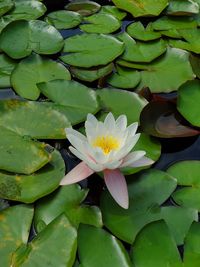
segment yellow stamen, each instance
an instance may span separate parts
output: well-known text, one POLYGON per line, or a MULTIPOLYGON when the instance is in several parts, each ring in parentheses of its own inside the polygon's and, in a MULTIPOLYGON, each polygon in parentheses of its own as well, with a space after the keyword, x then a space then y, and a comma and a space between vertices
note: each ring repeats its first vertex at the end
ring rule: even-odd
POLYGON ((111 150, 115 150, 119 148, 119 140, 111 135, 107 135, 109 136, 99 136, 94 140, 93 145, 95 147, 99 147, 103 150, 104 154, 108 154, 111 150))

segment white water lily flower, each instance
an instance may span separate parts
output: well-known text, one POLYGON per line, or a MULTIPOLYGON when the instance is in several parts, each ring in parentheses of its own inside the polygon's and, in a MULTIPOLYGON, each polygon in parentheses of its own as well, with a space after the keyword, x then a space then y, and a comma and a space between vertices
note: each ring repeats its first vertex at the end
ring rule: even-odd
POLYGON ((105 183, 111 195, 120 206, 127 209, 129 204, 128 197, 128 193, 126 181, 124 175, 121 173, 120 168, 127 167, 137 167, 146 166, 155 162, 145 156, 146 152, 144 151, 138 151, 130 152, 138 141, 140 134, 136 134, 138 123, 134 123, 127 127, 127 119, 125 115, 120 115, 115 122, 114 116, 110 112, 106 117, 104 122, 98 121, 92 114, 88 114, 85 124, 86 136, 71 128, 66 128, 67 138, 73 146, 69 147, 70 151, 83 161, 73 169, 61 180, 60 185, 69 185, 80 181, 86 178, 95 172, 103 172, 105 183))

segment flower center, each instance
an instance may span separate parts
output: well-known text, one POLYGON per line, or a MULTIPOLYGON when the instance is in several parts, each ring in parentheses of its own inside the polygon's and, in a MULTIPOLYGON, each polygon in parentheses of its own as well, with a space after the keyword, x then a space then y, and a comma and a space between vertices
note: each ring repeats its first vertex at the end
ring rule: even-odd
POLYGON ((119 148, 119 140, 111 135, 107 135, 109 136, 99 136, 94 140, 93 145, 95 147, 99 147, 103 150, 104 154, 108 154, 111 150, 115 150, 119 148))

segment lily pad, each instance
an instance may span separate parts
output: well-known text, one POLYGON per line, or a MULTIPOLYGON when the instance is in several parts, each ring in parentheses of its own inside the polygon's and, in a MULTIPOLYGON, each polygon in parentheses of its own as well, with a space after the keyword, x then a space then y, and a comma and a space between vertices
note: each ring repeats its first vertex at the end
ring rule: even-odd
POLYGON ((191 54, 190 57, 190 61, 193 71, 198 78, 200 79, 200 56, 193 54, 191 54))
POLYGON ((65 215, 61 215, 50 224, 31 242, 26 245, 21 246, 13 255, 12 262, 12 266, 21 267, 25 267, 40 266, 42 261, 42 267, 47 267, 51 265, 60 267, 62 266, 71 267, 75 260, 76 251, 77 243, 77 233, 74 227, 72 227, 65 215))
POLYGON ((83 67, 89 67, 101 65, 105 65, 112 61, 124 52, 124 44, 114 37, 109 35, 99 34, 90 34, 84 33, 86 34, 77 35, 66 39, 63 52, 67 52, 68 54, 61 56, 60 59, 66 63, 74 66, 83 67))
POLYGON ((58 10, 60 11, 55 11, 50 13, 45 17, 45 21, 53 26, 58 29, 69 29, 77 26, 81 23, 82 19, 81 15, 80 14, 76 12, 63 10, 58 10))
POLYGON ((162 267, 181 267, 182 263, 180 255, 178 249, 172 236, 169 231, 167 225, 163 221, 159 221, 150 224, 145 227, 138 235, 134 244, 134 248, 132 251, 132 259, 135 266, 142 267, 153 267, 157 266, 162 267))
POLYGON ((190 160, 192 161, 184 161, 176 163, 170 167, 167 171, 168 173, 177 179, 177 184, 185 187, 179 189, 173 194, 173 198, 176 203, 184 207, 187 207, 197 209, 200 211, 200 184, 199 177, 200 165, 200 161, 190 160))
POLYGON ((125 10, 133 15, 133 17, 148 16, 157 16, 166 8, 168 4, 168 0, 157 0, 155 4, 155 1, 153 0, 131 0, 133 1, 125 0, 113 0, 113 3, 119 8, 123 10, 125 10))
POLYGON ((180 30, 178 31, 180 35, 183 40, 169 40, 169 44, 173 47, 174 47, 187 50, 195 53, 200 54, 200 29, 187 29, 185 30, 180 30))
POLYGON ((147 101, 134 92, 130 92, 122 90, 105 88, 105 89, 98 90, 96 91, 100 99, 100 105, 103 111, 106 112, 112 112, 114 116, 118 117, 122 114, 124 114, 127 116, 128 124, 130 124, 134 122, 139 121, 140 114, 142 110, 147 103, 147 101))
POLYGON ((67 118, 55 109, 54 110, 53 105, 46 106, 45 103, 39 102, 28 101, 12 100, 4 100, 0 101, 0 115, 1 119, 0 121, 0 125, 5 127, 17 133, 22 136, 28 136, 33 138, 44 139, 65 139, 66 137, 64 128, 71 126, 67 118))
POLYGON ((22 205, 17 205, 5 209, 1 211, 0 218, 0 240, 1 238, 0 251, 1 265, 4 266, 11 266, 11 261, 12 255, 17 248, 21 245, 27 243, 29 235, 29 231, 32 223, 34 209, 30 206, 22 205))
POLYGON ((0 148, 1 146, 0 155, 0 169, 16 173, 30 174, 38 170, 50 161, 51 158, 49 153, 45 149, 44 144, 27 139, 26 139, 11 131, 5 128, 0 126, 0 148))
POLYGON ((52 158, 50 162, 43 167, 43 168, 31 175, 23 175, 0 172, 0 197, 6 199, 23 202, 28 203, 32 203, 37 200, 49 194, 59 187, 59 183, 63 177, 65 173, 65 165, 63 159, 58 151, 54 150, 52 154, 52 158))
POLYGON ((1 16, 8 12, 14 5, 14 1, 12 0, 0 0, 0 16, 1 16))
POLYGON ((176 90, 183 84, 187 81, 195 78, 189 60, 189 53, 183 50, 174 48, 168 48, 166 53, 161 57, 153 62, 149 64, 144 65, 144 71, 141 72, 141 82, 139 85, 138 89, 143 89, 141 88, 147 87, 154 93, 164 92, 166 93, 171 92, 176 90))
POLYGON ((103 13, 109 14, 112 15, 119 20, 123 20, 126 17, 127 13, 121 10, 114 6, 107 5, 103 5, 105 6, 102 6, 100 12, 103 13))
POLYGON ((176 29, 176 30, 181 29, 187 29, 196 28, 197 26, 197 21, 192 17, 172 17, 164 16, 153 22, 153 29, 159 31, 167 30, 171 30, 176 29))
POLYGON ((46 11, 47 10, 45 5, 39 1, 37 0, 21 0, 17 1, 15 0, 15 4, 13 9, 9 11, 6 15, 6 18, 10 18, 12 21, 17 20, 23 19, 28 20, 34 20, 42 16, 43 16, 46 11))
POLYGON ((60 33, 52 26, 45 22, 38 20, 32 20, 28 21, 22 20, 18 20, 8 24, 2 31, 0 37, 0 48, 9 56, 15 59, 19 59, 28 56, 33 51, 40 54, 54 54, 58 52, 62 49, 63 45, 63 39, 60 33))
POLYGON ((77 78, 78 79, 84 81, 92 82, 96 80, 105 76, 106 76, 112 72, 114 67, 113 63, 111 63, 102 67, 95 67, 88 69, 83 68, 79 68, 71 66, 70 69, 71 74, 77 78))
POLYGON ((166 14, 171 15, 180 16, 187 15, 198 14, 199 12, 199 6, 195 1, 189 0, 181 0, 183 1, 177 0, 174 0, 170 1, 168 6, 166 10, 166 14))
POLYGON ((88 113, 96 113, 99 109, 99 104, 97 100, 96 93, 95 91, 75 81, 55 80, 50 82, 37 84, 43 94, 55 103, 63 107, 60 112, 64 112, 67 117, 72 124, 82 121, 86 119, 88 113), (72 112, 74 114, 71 116, 72 112))
POLYGON ((145 29, 144 25, 139 21, 137 22, 131 23, 127 28, 127 33, 132 37, 138 40, 143 41, 149 41, 153 40, 158 39, 162 36, 161 35, 159 32, 154 31, 153 26, 152 28, 152 23, 149 23, 145 29))
POLYGON ((120 241, 119 241, 113 236, 108 233, 103 229, 95 228, 94 226, 84 225, 80 225, 78 233, 78 252, 80 261, 82 266, 87 267, 100 267, 104 266, 127 267, 131 267, 132 264, 129 258, 128 254, 123 246, 120 241))
POLYGON ((107 79, 108 84, 112 85, 114 87, 127 89, 131 89, 137 86, 140 81, 140 74, 138 71, 131 69, 125 68, 118 66, 116 68, 117 72, 116 72, 111 76, 107 79))
POLYGON ((6 88, 11 86, 10 80, 10 76, 17 63, 13 60, 8 57, 4 54, 0 54, 0 88, 6 88))
POLYGON ((125 210, 120 207, 113 201, 111 196, 106 191, 103 195, 101 199, 101 207, 103 218, 104 223, 108 229, 120 239, 132 244, 136 236, 143 227, 149 223, 153 221, 159 220, 162 218, 160 205, 166 201, 170 196, 176 187, 177 183, 175 179, 171 176, 161 171, 154 169, 150 169, 143 172, 139 176, 129 176, 128 183, 129 198, 130 204, 128 210, 125 210))
POLYGON ((101 228, 102 224, 101 212, 98 207, 94 206, 90 206, 83 204, 81 204, 87 196, 88 190, 81 189, 79 185, 72 185, 66 186, 60 188, 55 192, 49 196, 38 201, 35 209, 34 224, 38 233, 44 228, 52 221, 61 214, 64 213, 73 225, 77 228, 81 222, 82 223, 96 226, 101 228))
POLYGON ((63 79, 70 80, 71 76, 67 68, 66 68, 61 64, 57 62, 50 59, 44 58, 37 54, 33 54, 28 57, 20 61, 20 62, 13 71, 11 77, 11 83, 14 89, 21 97, 33 100, 35 100, 40 96, 40 91, 37 86, 37 83, 46 82, 57 79, 63 79))
POLYGON ((86 32, 89 33, 97 33, 108 34, 114 32, 120 28, 121 26, 121 22, 116 18, 112 15, 104 13, 100 13, 90 16, 86 17, 83 22, 87 23, 80 26, 80 28, 81 30, 86 32))
POLYGON ((186 125, 185 121, 181 115, 179 113, 176 108, 176 105, 168 101, 151 101, 143 110, 141 113, 140 119, 141 129, 145 132, 153 136, 157 137, 166 138, 185 137, 199 135, 199 131, 187 125, 186 125))
POLYGON ((163 54, 166 50, 166 44, 164 40, 157 40, 146 43, 137 41, 137 42, 133 39, 125 32, 119 35, 118 36, 119 40, 120 40, 125 43, 125 52, 122 54, 121 59, 129 61, 138 62, 150 62, 158 57, 163 54))
POLYGON ((200 127, 200 118, 199 109, 200 93, 200 81, 198 80, 192 80, 194 81, 189 81, 180 87, 178 93, 178 98, 177 107, 179 111, 186 120, 188 120, 192 125, 200 127))
POLYGON ((102 7, 96 2, 84 0, 78 0, 70 3, 65 6, 65 9, 77 12, 81 15, 84 16, 88 16, 93 14, 97 12, 102 7))

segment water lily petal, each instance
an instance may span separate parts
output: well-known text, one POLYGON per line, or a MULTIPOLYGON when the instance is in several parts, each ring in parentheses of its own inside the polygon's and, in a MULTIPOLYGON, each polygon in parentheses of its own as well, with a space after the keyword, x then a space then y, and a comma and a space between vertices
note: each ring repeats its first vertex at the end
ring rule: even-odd
POLYGON ((128 193, 126 181, 124 175, 118 170, 120 169, 116 169, 114 170, 104 170, 104 177, 105 183, 110 193, 115 200, 119 205, 125 209, 128 209, 129 203, 128 193))
POLYGON ((115 129, 115 119, 112 113, 110 112, 109 112, 104 121, 104 126, 106 129, 108 133, 114 129, 115 129))
POLYGON ((133 137, 134 136, 136 132, 138 127, 138 123, 136 122, 128 126, 126 130, 128 133, 127 139, 133 137))
POLYGON ((95 172, 89 168, 84 162, 82 162, 80 163, 68 173, 66 174, 62 180, 61 179, 60 185, 68 185, 73 184, 87 178, 89 176, 95 172))
MULTIPOLYGON (((80 140, 86 142, 87 140, 87 139, 84 135, 77 131, 71 128, 65 128, 65 130, 67 138, 68 138, 69 135, 72 136, 70 135, 75 136, 80 140)), ((70 139, 69 141, 71 142, 70 139)))
POLYGON ((138 167, 147 166, 153 164, 154 162, 153 160, 149 158, 144 156, 145 157, 143 157, 140 159, 134 162, 127 166, 132 167, 138 167))
POLYGON ((120 167, 124 167, 129 166, 140 159, 143 158, 146 153, 145 151, 136 151, 129 153, 125 158, 124 156, 123 162, 120 167))
POLYGON ((124 131, 126 129, 127 125, 127 117, 125 115, 121 115, 117 118, 116 122, 116 126, 117 130, 124 131))
POLYGON ((117 169, 120 165, 121 167, 122 161, 123 160, 120 160, 116 161, 108 162, 103 165, 104 167, 104 169, 117 169))

